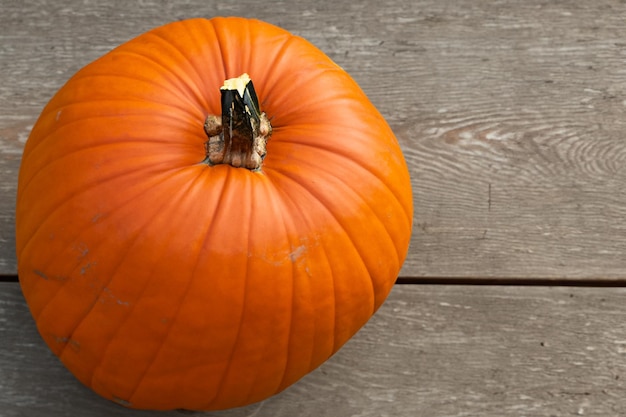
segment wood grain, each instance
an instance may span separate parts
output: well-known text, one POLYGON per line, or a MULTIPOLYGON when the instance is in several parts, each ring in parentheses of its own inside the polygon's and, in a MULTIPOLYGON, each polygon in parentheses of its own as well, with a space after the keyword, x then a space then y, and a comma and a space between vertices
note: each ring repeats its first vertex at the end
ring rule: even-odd
POLYGON ((47 100, 78 69, 115 46, 155 26, 178 19, 196 16, 239 15, 264 19, 311 40, 353 75, 390 123, 402 145, 412 173, 415 203, 415 229, 410 252, 401 276, 412 277, 625 281, 626 273, 625 179, 626 75, 622 61, 626 50, 626 10, 618 0, 556 2, 500 0, 496 2, 443 0, 340 2, 327 0, 265 4, 248 0, 225 2, 192 0, 172 2, 37 1, 0 0, 0 78, 0 274, 16 274, 13 231, 14 203, 21 150, 30 129, 47 100))
MULTIPOLYGON (((197 413, 191 415, 220 417, 271 416, 397 417, 526 416, 618 416, 626 412, 626 326, 624 322, 626 289, 611 291, 575 288, 428 286, 397 286, 379 312, 340 352, 315 371, 284 392, 259 404, 218 413, 197 413)), ((170 417, 188 415, 177 411, 162 413, 131 411, 100 398, 78 383, 49 352, 38 335, 16 284, 0 284, 0 413, 3 417, 120 416, 170 417)))
POLYGON ((509 7, 459 8, 438 14, 437 23, 421 29, 411 38, 424 40, 422 53, 409 85, 419 85, 414 118, 400 119, 395 127, 413 167, 417 225, 413 245, 416 254, 404 269, 425 276, 446 276, 622 279, 624 275, 625 225, 623 221, 625 202, 622 187, 625 179, 624 105, 623 46, 616 38, 625 35, 616 3, 602 2, 593 7, 574 3, 542 4, 527 2, 509 7), (424 75, 429 69, 437 75, 424 75))

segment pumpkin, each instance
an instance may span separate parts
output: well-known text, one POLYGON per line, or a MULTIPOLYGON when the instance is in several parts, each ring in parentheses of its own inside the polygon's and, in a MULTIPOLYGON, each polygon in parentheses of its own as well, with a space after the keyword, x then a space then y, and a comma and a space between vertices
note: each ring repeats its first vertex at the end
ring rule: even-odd
POLYGON ((130 408, 216 410, 254 403, 278 393, 323 363, 365 324, 389 294, 407 253, 412 225, 412 199, 409 174, 399 146, 388 124, 349 75, 309 42, 271 24, 241 18, 189 19, 161 26, 123 44, 80 70, 57 92, 43 110, 26 143, 19 175, 16 214, 16 248, 21 288, 43 340, 77 379, 104 397, 130 408))

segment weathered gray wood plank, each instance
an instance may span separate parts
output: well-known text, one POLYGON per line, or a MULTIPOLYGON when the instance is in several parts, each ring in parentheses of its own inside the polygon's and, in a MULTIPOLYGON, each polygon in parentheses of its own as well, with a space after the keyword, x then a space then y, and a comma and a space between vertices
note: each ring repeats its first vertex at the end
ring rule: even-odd
POLYGON ((408 99, 414 113, 395 124, 396 131, 405 145, 415 178, 415 197, 418 212, 414 246, 417 255, 410 258, 407 269, 428 276, 466 275, 471 276, 589 277, 624 278, 626 239, 624 218, 626 203, 623 187, 626 176, 623 166, 626 155, 624 91, 626 84, 623 68, 624 8, 615 2, 538 3, 534 2, 475 2, 452 8, 450 3, 431 10, 432 18, 405 33, 421 51, 412 66, 407 56, 398 67, 406 69, 406 81, 416 88, 417 97, 408 99))
MULTIPOLYGON (((483 417, 530 416, 538 417, 579 415, 607 417, 626 414, 626 354, 625 289, 613 290, 522 287, 395 286, 389 299, 375 316, 342 350, 316 371, 279 395, 257 405, 208 415, 227 417, 262 416, 347 416, 444 417, 479 416, 483 417)), ((0 285, 0 411, 1 417, 120 416, 178 416, 179 412, 155 413, 130 411, 100 398, 78 383, 49 352, 38 335, 17 284, 5 283, 0 285)))
POLYGON ((461 1, 445 0, 340 2, 329 0, 263 3, 250 0, 227 2, 191 0, 174 2, 22 1, 0 0, 0 274, 16 273, 13 228, 17 174, 23 142, 45 102, 76 70, 120 43, 148 29, 173 20, 195 16, 236 15, 262 18, 310 39, 351 73, 387 118, 403 146, 412 173, 415 198, 415 229, 410 255, 401 275, 423 277, 468 277, 598 279, 626 280, 626 208, 625 182, 626 74, 623 69, 626 9, 619 0, 548 2, 541 0, 461 1))

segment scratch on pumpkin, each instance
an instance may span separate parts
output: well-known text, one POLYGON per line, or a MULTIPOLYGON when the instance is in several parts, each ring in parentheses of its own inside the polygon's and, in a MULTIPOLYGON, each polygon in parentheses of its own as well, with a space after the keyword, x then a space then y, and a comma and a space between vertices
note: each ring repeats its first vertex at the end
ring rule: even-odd
POLYGON ((79 254, 78 258, 79 260, 85 257, 89 254, 89 249, 86 243, 82 242, 77 243, 79 244, 74 245, 74 248, 79 254))
POLYGON ((304 244, 299 246, 295 249, 288 255, 291 261, 295 263, 306 251, 306 247, 304 244))
POLYGON ((115 296, 110 288, 106 287, 102 289, 102 292, 99 300, 102 304, 108 301, 112 301, 118 305, 127 307, 131 304, 127 301, 122 301, 119 297, 115 296))
POLYGON ((114 395, 113 400, 114 401, 123 406, 128 407, 132 406, 131 402, 128 401, 118 397, 116 397, 114 395))
MULTIPOLYGON (((299 261, 301 257, 305 254, 307 249, 305 244, 302 244, 289 252, 285 254, 276 254, 273 256, 264 255, 260 255, 259 258, 265 262, 275 266, 282 266, 287 262, 291 263, 295 263, 299 261)), ((253 258, 254 254, 253 253, 249 253, 248 256, 253 258)))
POLYGON ((76 352, 80 352, 80 343, 77 341, 73 339, 66 337, 61 337, 57 336, 56 335, 55 340, 58 344, 68 345, 70 348, 76 352))
POLYGON ((46 280, 48 280, 49 279, 47 275, 43 272, 39 270, 35 269, 33 272, 40 277, 46 280))
POLYGON ((68 280, 68 278, 63 276, 50 276, 42 271, 38 269, 34 269, 33 272, 36 275, 48 281, 49 280, 63 282, 68 280))
POLYGON ((96 262, 92 262, 90 261, 85 264, 85 265, 81 267, 80 271, 80 275, 85 275, 89 269, 91 269, 95 264, 96 266, 96 262))

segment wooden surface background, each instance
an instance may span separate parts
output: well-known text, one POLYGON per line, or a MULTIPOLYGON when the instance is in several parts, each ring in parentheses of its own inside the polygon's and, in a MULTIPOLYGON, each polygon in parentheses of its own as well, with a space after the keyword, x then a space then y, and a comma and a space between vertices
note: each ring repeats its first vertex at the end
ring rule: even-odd
POLYGON ((626 416, 626 288, 626 211, 626 5, 623 1, 407 0, 348 2, 328 0, 276 1, 184 1, 0 0, 0 278, 0 346, 0 416, 174 416, 187 414, 136 412, 108 403, 81 386, 48 351, 37 334, 17 284, 14 245, 14 204, 21 151, 31 128, 47 100, 78 69, 119 44, 151 28, 173 20, 199 16, 235 15, 260 18, 303 36, 322 49, 357 80, 394 129, 411 169, 415 202, 415 224, 410 253, 400 277, 400 284, 373 320, 330 361, 279 396, 246 408, 211 415, 228 417, 299 416, 626 416))

